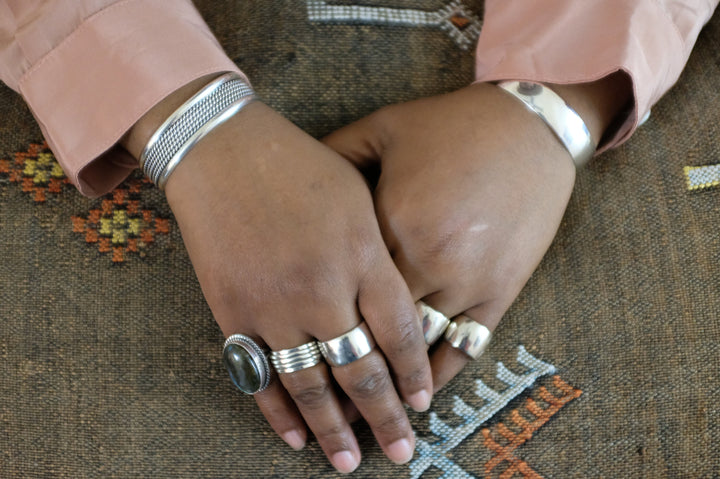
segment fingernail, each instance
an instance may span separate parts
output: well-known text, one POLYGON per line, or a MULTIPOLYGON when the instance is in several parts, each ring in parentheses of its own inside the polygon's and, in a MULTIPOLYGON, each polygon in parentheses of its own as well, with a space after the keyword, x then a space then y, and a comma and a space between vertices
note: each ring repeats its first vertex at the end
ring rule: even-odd
POLYGON ((296 430, 292 430, 280 435, 283 439, 289 446, 295 450, 299 450, 303 449, 305 445, 305 441, 302 436, 300 432, 296 430))
POLYGON ((331 460, 335 468, 340 472, 346 474, 353 472, 359 465, 359 462, 351 452, 347 451, 341 451, 333 455, 331 460))
POLYGON ((387 447, 387 454, 390 459, 394 462, 398 464, 404 464, 411 460, 413 456, 413 448, 410 443, 407 439, 403 438, 392 443, 387 447))
POLYGON ((411 395, 407 398, 407 402, 410 407, 417 412, 423 412, 428 410, 431 404, 431 396, 426 390, 422 390, 411 395))

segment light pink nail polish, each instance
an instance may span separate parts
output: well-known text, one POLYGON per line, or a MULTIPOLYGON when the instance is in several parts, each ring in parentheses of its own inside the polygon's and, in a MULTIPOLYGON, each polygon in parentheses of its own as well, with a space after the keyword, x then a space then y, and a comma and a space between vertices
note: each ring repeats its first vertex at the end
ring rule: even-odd
POLYGON ((352 472, 359 466, 359 462, 351 452, 347 451, 342 451, 337 453, 333 454, 331 461, 336 469, 341 473, 348 474, 352 472))
POLYGON ((431 404, 431 396, 426 390, 422 390, 411 395, 407 398, 407 402, 410 407, 417 412, 423 412, 428 410, 431 404))
POLYGON ((305 445, 305 441, 299 431, 295 430, 291 430, 281 435, 283 439, 289 446, 295 450, 299 450, 303 449, 305 445))
POLYGON ((398 464, 404 464, 412 459, 414 450, 407 438, 403 438, 392 443, 388 446, 386 451, 389 458, 394 462, 398 464))

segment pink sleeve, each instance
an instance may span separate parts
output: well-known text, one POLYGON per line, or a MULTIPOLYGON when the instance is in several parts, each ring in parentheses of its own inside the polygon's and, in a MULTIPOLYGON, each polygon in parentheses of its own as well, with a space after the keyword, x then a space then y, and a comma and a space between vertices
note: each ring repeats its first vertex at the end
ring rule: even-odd
POLYGON ((173 0, 171 9, 166 0, 0 0, 0 78, 23 96, 38 122, 46 139, 66 173, 84 195, 98 196, 112 189, 136 167, 136 162, 117 142, 143 114, 172 92, 199 77, 216 72, 237 71, 237 67, 226 55, 190 0, 173 0))
POLYGON ((545 0, 538 2, 523 0, 486 0, 484 26, 478 43, 476 77, 478 81, 526 80, 562 84, 568 84, 595 81, 619 70, 627 73, 632 81, 634 93, 634 107, 617 132, 602 145, 602 149, 616 146, 629 138, 645 114, 676 81, 685 65, 702 26, 709 20, 720 0, 545 0))

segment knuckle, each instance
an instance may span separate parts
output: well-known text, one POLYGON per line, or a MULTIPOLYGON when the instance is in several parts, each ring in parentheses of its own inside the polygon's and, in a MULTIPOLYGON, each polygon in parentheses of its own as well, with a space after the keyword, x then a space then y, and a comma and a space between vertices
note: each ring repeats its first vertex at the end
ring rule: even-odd
POLYGON ((320 383, 315 385, 303 386, 295 391, 291 391, 291 395, 299 407, 313 410, 325 407, 330 399, 331 395, 331 391, 329 385, 326 383, 320 383))
POLYGON ((449 217, 439 218, 435 217, 431 218, 418 214, 416 206, 411 212, 408 205, 403 204, 398 206, 397 210, 389 214, 393 229, 397 233, 404 255, 413 262, 418 264, 425 270, 429 269, 432 274, 442 272, 457 265, 461 265, 463 256, 468 252, 468 248, 477 249, 468 233, 468 225, 463 221, 457 218, 449 217))
POLYGON ((383 245, 378 236, 367 226, 348 228, 348 232, 344 237, 343 250, 352 256, 353 260, 361 269, 367 267, 372 264, 378 255, 378 251, 383 245))
POLYGON ((399 431, 404 431, 408 426, 407 417, 403 410, 393 410, 380 421, 374 424, 373 425, 373 430, 380 435, 385 436, 403 436, 406 434, 398 434, 399 431))
POLYGON ((198 266, 195 271, 209 305, 227 309, 239 305, 248 310, 261 311, 267 303, 275 301, 292 302, 299 304, 332 304, 337 293, 338 284, 345 284, 344 278, 338 270, 334 270, 328 259, 309 251, 300 258, 278 258, 277 266, 270 265, 263 275, 253 268, 240 272, 229 269, 226 265, 217 265, 213 267, 198 266))
POLYGON ((387 340, 387 345, 383 348, 383 352, 391 361, 406 356, 411 353, 416 352, 424 354, 424 341, 420 332, 421 330, 417 318, 414 316, 397 322, 391 331, 388 331, 384 336, 387 340))
POLYGON ((402 375, 399 380, 404 386, 406 388, 410 390, 418 390, 423 388, 426 384, 428 380, 428 371, 423 368, 416 368, 409 372, 402 375))
POLYGON ((427 231, 428 237, 421 252, 422 257, 427 261, 442 264, 454 263, 457 259, 460 253, 464 251, 467 240, 466 228, 462 225, 451 220, 438 223, 427 231))
POLYGON ((345 442, 346 428, 345 424, 337 423, 332 423, 325 426, 313 432, 321 438, 325 440, 336 445, 340 444, 345 442))
POLYGON ((386 371, 377 369, 370 372, 359 380, 351 384, 349 393, 353 399, 363 401, 368 400, 372 401, 382 397, 391 385, 390 377, 386 371))
POLYGON ((291 298, 295 300, 307 301, 313 304, 319 302, 323 302, 331 297, 333 279, 331 274, 324 266, 323 261, 311 262, 305 262, 303 261, 288 267, 286 274, 278 276, 278 280, 275 286, 275 293, 281 298, 291 298))
POLYGON ((336 452, 352 450, 353 446, 351 441, 348 437, 348 431, 341 423, 336 425, 332 425, 320 430, 313 431, 319 442, 323 444, 323 447, 329 451, 332 454, 336 452))

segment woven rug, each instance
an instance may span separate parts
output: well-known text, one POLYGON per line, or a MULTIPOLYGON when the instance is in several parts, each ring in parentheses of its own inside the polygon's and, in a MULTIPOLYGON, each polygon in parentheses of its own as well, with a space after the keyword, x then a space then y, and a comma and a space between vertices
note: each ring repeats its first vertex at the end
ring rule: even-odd
MULTIPOLYGON (((581 172, 561 230, 548 254, 499 327, 489 351, 438 394, 429 413, 411 414, 419 449, 410 465, 394 465, 384 458, 366 425, 355 426, 364 456, 357 478, 606 477, 720 477, 720 291, 720 165, 720 121, 720 18, 717 14, 702 34, 680 83, 654 108, 651 118, 625 146, 602 156, 581 172)), ((273 433, 251 399, 233 391, 220 361, 222 336, 206 305, 164 197, 138 174, 105 198, 85 199, 70 186, 43 142, 38 127, 19 96, 2 86, 0 93, 0 472, 1 478, 310 478, 338 477, 314 440, 301 452, 292 451, 273 433)), ((384 105, 456 89, 472 81, 473 44, 481 27, 482 1, 433 0, 280 0, 257 2, 204 0, 195 2, 232 58, 247 72, 265 101, 315 136, 323 135, 384 105)))

